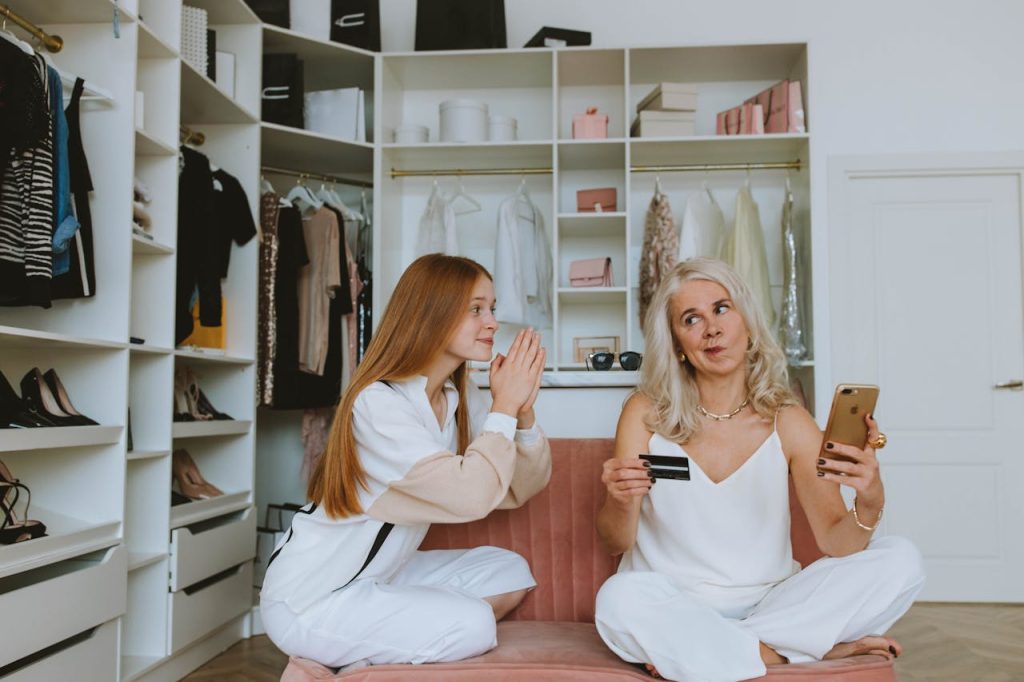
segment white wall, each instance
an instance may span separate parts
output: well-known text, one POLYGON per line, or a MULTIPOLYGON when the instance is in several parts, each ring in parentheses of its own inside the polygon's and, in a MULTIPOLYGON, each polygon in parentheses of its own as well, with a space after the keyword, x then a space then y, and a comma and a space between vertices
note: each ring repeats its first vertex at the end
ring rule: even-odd
MULTIPOLYGON (((1024 149, 1024 43, 1019 34, 1024 22, 1024 3, 1016 0, 863 0, 857 2, 798 0, 712 2, 707 0, 645 0, 626 4, 620 0, 505 0, 508 46, 520 47, 543 25, 592 31, 594 46, 614 47, 771 42, 809 42, 810 86, 808 93, 809 127, 812 133, 811 174, 817 262, 827 254, 824 219, 828 216, 827 165, 829 156, 850 154, 1024 149)), ((267 417, 262 410, 258 433, 257 502, 303 499, 297 472, 302 459, 297 418, 267 417)), ((612 436, 625 390, 545 389, 539 405, 546 430, 556 436, 612 436)), ((413 50, 416 0, 381 0, 382 46, 388 52, 413 50)), ((828 300, 821 267, 815 273, 815 298, 828 300)), ((817 329, 828 328, 827 311, 819 310, 814 323, 817 329)), ((830 385, 829 367, 818 365, 830 385)))

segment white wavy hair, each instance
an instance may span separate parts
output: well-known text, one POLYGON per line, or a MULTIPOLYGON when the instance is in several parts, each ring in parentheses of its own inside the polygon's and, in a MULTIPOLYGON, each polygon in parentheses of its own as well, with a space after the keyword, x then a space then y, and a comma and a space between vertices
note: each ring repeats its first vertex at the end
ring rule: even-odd
POLYGON ((645 352, 637 391, 652 401, 654 410, 645 426, 673 442, 686 443, 701 430, 697 408, 699 393, 692 364, 679 362, 678 345, 673 335, 671 321, 671 300, 685 282, 696 280, 707 280, 723 286, 746 325, 750 341, 747 353, 746 384, 751 406, 763 418, 773 418, 781 407, 797 404, 789 387, 785 356, 769 328, 748 286, 731 266, 720 260, 708 258, 694 258, 679 263, 661 282, 653 297, 644 321, 645 352))

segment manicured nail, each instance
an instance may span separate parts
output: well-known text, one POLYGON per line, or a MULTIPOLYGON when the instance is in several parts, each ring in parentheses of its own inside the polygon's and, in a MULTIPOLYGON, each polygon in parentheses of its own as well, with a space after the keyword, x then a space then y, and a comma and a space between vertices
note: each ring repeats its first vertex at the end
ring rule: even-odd
POLYGON ((656 483, 658 479, 657 479, 652 475, 650 479, 652 484, 652 485, 656 483))
POLYGON ((655 478, 655 477, 653 473, 654 472, 648 471, 647 474, 650 480, 651 478, 652 482, 655 478))
POLYGON ((889 650, 894 656, 898 656, 897 652, 894 646, 892 645, 889 646, 889 650))
POLYGON ((646 460, 642 460, 643 466, 647 468, 649 468, 651 467, 651 463, 650 462, 646 460))
POLYGON ((817 471, 817 476, 820 477, 824 477, 825 473, 821 471, 817 471))
POLYGON ((825 444, 826 449, 833 449, 834 447, 834 443, 830 442, 829 442, 825 444))
POLYGON ((826 460, 824 459, 818 459, 817 463, 819 464, 817 465, 824 465, 826 464, 826 460))

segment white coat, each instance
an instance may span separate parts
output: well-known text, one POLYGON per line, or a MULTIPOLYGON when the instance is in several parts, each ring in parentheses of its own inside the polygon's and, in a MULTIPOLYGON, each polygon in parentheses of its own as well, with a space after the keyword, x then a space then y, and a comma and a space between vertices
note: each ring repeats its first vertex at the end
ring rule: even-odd
POLYGON ((551 246, 546 234, 541 213, 522 188, 516 194, 503 201, 499 208, 495 250, 494 283, 497 305, 496 317, 499 321, 542 329, 553 325, 552 300, 552 267, 551 246))

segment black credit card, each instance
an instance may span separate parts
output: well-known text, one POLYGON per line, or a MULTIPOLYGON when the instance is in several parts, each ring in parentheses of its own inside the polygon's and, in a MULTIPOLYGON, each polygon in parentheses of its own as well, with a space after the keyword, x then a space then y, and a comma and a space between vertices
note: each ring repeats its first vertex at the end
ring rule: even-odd
POLYGON ((690 471, 688 458, 684 456, 663 456, 647 454, 639 454, 638 457, 650 463, 649 470, 655 478, 659 478, 690 481, 690 471))

